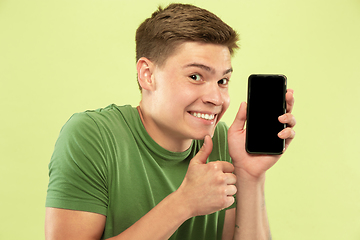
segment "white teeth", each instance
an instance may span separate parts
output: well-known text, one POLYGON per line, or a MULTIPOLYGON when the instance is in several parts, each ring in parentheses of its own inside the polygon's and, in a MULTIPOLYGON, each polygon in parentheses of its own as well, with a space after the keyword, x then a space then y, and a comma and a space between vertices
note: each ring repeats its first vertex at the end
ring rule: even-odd
POLYGON ((208 120, 213 120, 215 116, 214 114, 210 114, 209 116, 209 114, 205 114, 197 113, 194 112, 192 115, 196 117, 208 120))

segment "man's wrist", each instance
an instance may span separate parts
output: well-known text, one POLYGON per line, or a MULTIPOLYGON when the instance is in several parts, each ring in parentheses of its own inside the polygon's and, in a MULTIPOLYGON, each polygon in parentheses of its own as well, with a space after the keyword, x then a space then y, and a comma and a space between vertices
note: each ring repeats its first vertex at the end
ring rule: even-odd
POLYGON ((259 175, 253 175, 249 173, 245 170, 241 168, 235 168, 234 173, 237 177, 237 182, 239 182, 239 181, 244 183, 255 184, 260 184, 265 182, 265 172, 259 175))
POLYGON ((174 210, 175 208, 177 212, 178 211, 179 218, 183 220, 184 222, 190 218, 193 217, 194 214, 190 206, 191 205, 187 203, 187 199, 183 197, 183 194, 182 194, 180 189, 177 190, 168 196, 170 202, 174 203, 174 210))

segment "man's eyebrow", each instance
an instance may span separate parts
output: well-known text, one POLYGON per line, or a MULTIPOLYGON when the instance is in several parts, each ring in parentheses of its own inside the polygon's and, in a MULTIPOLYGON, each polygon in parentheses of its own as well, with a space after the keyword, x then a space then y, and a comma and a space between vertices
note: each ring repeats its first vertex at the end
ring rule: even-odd
POLYGON ((232 73, 233 72, 233 68, 232 67, 228 69, 223 72, 223 75, 225 75, 229 73, 232 73))
MULTIPOLYGON (((212 68, 203 64, 195 63, 190 63, 192 64, 185 65, 184 68, 193 67, 197 67, 209 72, 214 73, 215 73, 215 70, 212 68)), ((223 75, 225 75, 229 73, 233 72, 233 68, 232 67, 228 69, 223 72, 223 75)))
POLYGON ((203 64, 195 63, 190 63, 192 64, 185 65, 184 68, 195 67, 200 68, 206 71, 211 72, 212 72, 212 73, 216 71, 212 68, 203 64))

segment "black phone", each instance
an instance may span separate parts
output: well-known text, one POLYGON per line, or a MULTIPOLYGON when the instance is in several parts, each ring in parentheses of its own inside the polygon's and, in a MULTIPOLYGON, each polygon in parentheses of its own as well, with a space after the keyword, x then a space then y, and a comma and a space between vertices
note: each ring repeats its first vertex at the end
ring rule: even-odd
POLYGON ((263 74, 251 74, 248 79, 247 113, 246 134, 246 152, 253 154, 275 154, 277 155, 282 154, 285 146, 285 140, 279 138, 277 134, 287 126, 279 122, 278 117, 286 113, 286 103, 285 96, 287 89, 287 79, 285 75, 263 74))

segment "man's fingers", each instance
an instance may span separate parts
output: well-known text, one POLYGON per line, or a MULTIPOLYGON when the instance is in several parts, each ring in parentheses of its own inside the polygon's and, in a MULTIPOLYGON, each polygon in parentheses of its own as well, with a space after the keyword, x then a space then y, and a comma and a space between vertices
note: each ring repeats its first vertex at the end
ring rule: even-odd
POLYGON ((237 193, 237 189, 235 185, 228 185, 225 190, 225 195, 227 196, 231 196, 236 194, 237 193))
POLYGON ((294 105, 294 100, 295 102, 294 98, 293 93, 294 95, 294 90, 292 89, 287 89, 287 92, 285 96, 286 102, 287 103, 286 106, 286 111, 287 113, 291 113, 294 105))
POLYGON ((237 176, 232 173, 225 173, 226 178, 225 182, 227 183, 225 184, 232 185, 230 184, 235 184, 237 179, 236 177, 237 176))
POLYGON ((293 127, 296 125, 296 120, 294 116, 290 113, 286 113, 286 114, 279 116, 278 120, 282 123, 287 124, 287 126, 292 128, 293 127))
POLYGON ((212 151, 213 145, 211 137, 208 135, 206 136, 205 136, 203 145, 199 151, 191 161, 192 164, 206 164, 208 157, 212 151))
POLYGON ((227 197, 227 199, 226 204, 224 208, 228 208, 229 207, 235 202, 235 198, 231 195, 227 197))
POLYGON ((234 195, 237 193, 237 187, 234 185, 228 185, 225 190, 226 201, 224 207, 225 208, 230 207, 235 201, 234 195))
POLYGON ((291 128, 286 128, 284 129, 280 132, 278 134, 279 138, 284 139, 293 139, 295 136, 295 131, 291 128))
POLYGON ((212 161, 214 162, 209 162, 208 165, 212 167, 215 170, 219 170, 224 173, 232 173, 234 170, 234 166, 230 162, 222 161, 212 161))

